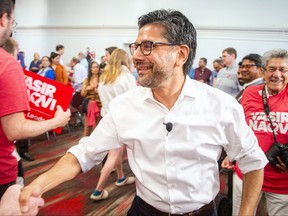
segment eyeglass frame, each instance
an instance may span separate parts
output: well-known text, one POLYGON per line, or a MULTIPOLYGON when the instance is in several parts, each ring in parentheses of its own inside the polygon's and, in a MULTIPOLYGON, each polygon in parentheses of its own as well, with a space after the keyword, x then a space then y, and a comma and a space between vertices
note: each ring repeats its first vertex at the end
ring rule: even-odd
POLYGON ((147 40, 145 40, 140 43, 135 42, 130 44, 129 45, 130 54, 133 56, 135 52, 138 48, 140 45, 140 50, 143 55, 145 56, 149 56, 152 52, 154 47, 160 45, 174 46, 178 46, 182 44, 177 44, 166 42, 155 42, 147 40), (149 42, 151 46, 151 48, 148 52, 147 54, 143 53, 142 46, 143 43, 146 43, 149 42), (134 51, 131 50, 134 49, 134 51))
POLYGON ((19 24, 18 23, 17 21, 13 19, 12 23, 12 27, 15 28, 17 28, 15 27, 19 24))
POLYGON ((239 67, 242 71, 244 68, 248 70, 252 67, 257 66, 255 67, 260 67, 260 65, 254 64, 245 64, 244 66, 243 62, 239 67))

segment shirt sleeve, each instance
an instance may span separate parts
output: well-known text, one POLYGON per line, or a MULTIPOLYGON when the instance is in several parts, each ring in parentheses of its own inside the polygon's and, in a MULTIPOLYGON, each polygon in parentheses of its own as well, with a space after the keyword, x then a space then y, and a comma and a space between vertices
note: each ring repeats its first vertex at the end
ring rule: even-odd
POLYGON ((50 69, 46 72, 45 77, 50 79, 55 80, 55 74, 54 70, 50 69))
POLYGON ((107 113, 104 118, 103 118, 89 137, 85 137, 81 139, 78 145, 72 147, 67 151, 74 155, 78 159, 82 172, 87 172, 96 165, 100 164, 110 149, 115 149, 121 147, 118 140, 117 131, 114 125, 114 123, 109 113, 107 113))
POLYGON ((268 161, 264 153, 260 147, 259 147, 257 139, 254 133, 250 127, 246 123, 244 114, 241 104, 233 110, 227 111, 232 113, 234 119, 225 129, 226 136, 228 137, 228 145, 223 147, 227 153, 229 160, 232 161, 236 160, 242 173, 244 174, 251 171, 260 169, 264 168, 268 161))
POLYGON ((0 101, 1 107, 0 112, 0 116, 3 116, 18 112, 26 111, 30 110, 28 97, 27 90, 24 79, 24 75, 23 70, 17 60, 13 58, 4 58, 7 56, 3 56, 1 60, 0 77, 0 101))

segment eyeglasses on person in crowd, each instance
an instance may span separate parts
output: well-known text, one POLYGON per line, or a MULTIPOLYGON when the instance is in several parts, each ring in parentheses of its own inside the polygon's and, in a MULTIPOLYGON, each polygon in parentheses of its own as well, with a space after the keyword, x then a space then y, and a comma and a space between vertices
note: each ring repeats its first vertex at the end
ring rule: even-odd
POLYGON ((259 66, 255 64, 242 64, 238 67, 240 67, 240 69, 244 69, 244 68, 248 70, 253 67, 255 66, 259 66))
POLYGON ((129 45, 129 47, 131 55, 134 55, 135 52, 138 48, 140 46, 141 53, 145 56, 146 56, 150 55, 152 51, 155 46, 163 45, 170 46, 176 46, 181 44, 177 44, 166 42, 156 42, 145 40, 140 43, 136 43, 136 42, 129 45))

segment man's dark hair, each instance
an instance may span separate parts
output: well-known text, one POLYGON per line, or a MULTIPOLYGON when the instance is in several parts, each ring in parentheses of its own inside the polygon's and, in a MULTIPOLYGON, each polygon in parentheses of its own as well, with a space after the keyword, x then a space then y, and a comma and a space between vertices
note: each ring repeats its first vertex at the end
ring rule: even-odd
POLYGON ((242 58, 242 62, 245 60, 249 60, 254 62, 256 65, 256 66, 261 67, 262 65, 262 57, 258 54, 253 53, 249 54, 245 56, 242 58))
POLYGON ((64 46, 60 44, 56 46, 56 49, 57 53, 60 49, 64 49, 64 46))
POLYGON ((186 16, 184 16, 181 12, 173 10, 168 10, 160 9, 162 10, 157 10, 141 16, 138 20, 138 26, 140 30, 144 25, 149 24, 161 25, 165 28, 165 32, 163 33, 163 37, 167 39, 169 43, 178 44, 186 44, 189 48, 189 55, 187 60, 183 67, 184 73, 187 75, 192 67, 196 52, 197 43, 196 38, 197 33, 193 25, 186 16))
POLYGON ((60 56, 60 54, 55 52, 51 52, 50 54, 50 58, 53 59, 57 57, 58 56, 60 56))
POLYGON ((12 1, 10 0, 1 0, 0 3, 0 18, 2 18, 3 14, 7 13, 8 14, 8 18, 10 18, 12 13, 14 9, 14 5, 12 1))
POLYGON ((118 49, 118 47, 114 46, 112 46, 105 49, 110 55, 111 55, 114 50, 118 49))
POLYGON ((202 59, 207 66, 207 58, 201 57, 200 59, 201 61, 202 59))
POLYGON ((220 57, 219 59, 216 59, 212 62, 215 63, 215 62, 222 66, 224 66, 223 61, 220 57))

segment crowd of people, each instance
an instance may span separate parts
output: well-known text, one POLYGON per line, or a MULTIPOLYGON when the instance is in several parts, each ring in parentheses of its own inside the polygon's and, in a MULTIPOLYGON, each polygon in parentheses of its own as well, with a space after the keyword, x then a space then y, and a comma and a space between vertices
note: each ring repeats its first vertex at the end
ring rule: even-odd
POLYGON ((233 215, 254 215, 258 205, 266 210, 268 215, 285 215, 288 211, 288 110, 288 51, 284 49, 269 50, 262 55, 255 53, 248 53, 237 63, 237 50, 231 47, 224 48, 221 57, 213 61, 213 70, 207 69, 207 60, 204 56, 199 59, 199 68, 192 67, 196 52, 197 44, 196 30, 191 22, 180 11, 160 9, 143 15, 138 19, 139 32, 134 42, 129 45, 132 61, 127 52, 114 46, 106 49, 106 54, 98 62, 95 52, 80 53, 69 62, 70 71, 63 62, 64 46, 59 44, 50 55, 41 57, 37 52, 28 69, 33 72, 66 85, 70 85, 75 89, 70 107, 79 108, 84 118, 84 126, 83 137, 76 146, 71 147, 63 157, 49 170, 21 189, 20 185, 15 185, 19 171, 20 157, 31 161, 35 159, 28 152, 27 139, 68 123, 71 115, 70 110, 64 111, 59 105, 53 119, 38 122, 25 119, 24 114, 29 108, 22 69, 27 67, 20 63, 18 42, 9 37, 13 29, 14 7, 10 0, 5 0, 0 3, 0 51, 0 87, 2 108, 0 112, 1 127, 0 158, 0 214, 13 215, 36 215, 39 209, 44 203, 41 195, 60 184, 73 178, 82 172, 86 172, 103 161, 101 175, 90 198, 97 201, 108 198, 109 194, 105 187, 105 183, 114 168, 117 173, 116 187, 136 183, 136 194, 128 212, 128 216, 173 215, 217 215, 217 208, 215 198, 219 192, 219 157, 224 152, 227 156, 222 163, 222 168, 233 170, 233 215), (135 176, 126 176, 122 170, 123 154, 126 150, 130 167, 135 176), (20 155, 16 155, 15 144, 20 155), (16 209, 8 208, 12 203, 16 209), (16 79, 19 85, 13 85, 16 79), (260 202, 264 197, 266 202, 260 202))

